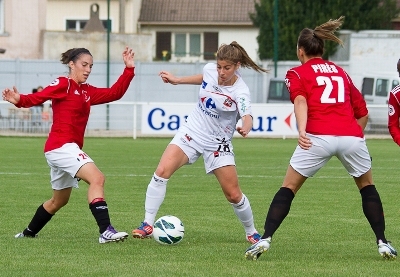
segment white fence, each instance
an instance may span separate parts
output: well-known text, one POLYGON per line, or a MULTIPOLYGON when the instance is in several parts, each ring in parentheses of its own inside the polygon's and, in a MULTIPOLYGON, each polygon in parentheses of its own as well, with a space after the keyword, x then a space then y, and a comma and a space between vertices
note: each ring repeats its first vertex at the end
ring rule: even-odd
MULTIPOLYGON (((195 103, 146 102, 129 102, 117 101, 106 105, 93 106, 86 131, 86 136, 130 137, 134 138, 141 137, 168 136, 172 137, 194 107, 195 103)), ((52 126, 52 115, 51 110, 46 103, 43 110, 38 114, 31 108, 16 109, 14 105, 3 101, 0 105, 0 136, 46 136, 52 126)), ((254 125, 250 137, 297 137, 296 123, 292 104, 252 104, 254 125)), ((366 134, 385 136, 389 135, 386 124, 387 120, 387 105, 370 105, 369 108, 371 120, 366 129, 366 134)))

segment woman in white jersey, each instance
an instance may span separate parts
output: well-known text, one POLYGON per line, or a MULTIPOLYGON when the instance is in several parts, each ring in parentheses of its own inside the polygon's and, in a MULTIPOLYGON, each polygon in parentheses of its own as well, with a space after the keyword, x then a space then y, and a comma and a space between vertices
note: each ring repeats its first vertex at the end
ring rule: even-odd
POLYGON ((202 154, 204 159, 206 173, 214 174, 219 182, 227 200, 231 203, 235 213, 241 222, 246 232, 246 239, 253 244, 261 238, 254 225, 252 211, 249 201, 240 189, 235 164, 233 148, 231 140, 236 129, 242 137, 247 137, 252 127, 252 119, 250 101, 250 91, 238 72, 239 67, 251 68, 259 72, 268 72, 253 62, 242 46, 235 41, 229 44, 222 44, 217 51, 217 63, 209 63, 205 65, 202 74, 182 77, 176 77, 168 72, 163 71, 159 74, 164 82, 175 85, 180 84, 192 84, 201 85, 199 91, 198 102, 184 124, 179 128, 178 132, 164 151, 157 168, 147 188, 145 204, 145 217, 140 226, 131 232, 134 238, 145 238, 151 236, 156 215, 165 197, 167 182, 174 172, 184 165, 194 163, 202 154), (242 118, 242 126, 235 128, 239 118, 242 118))

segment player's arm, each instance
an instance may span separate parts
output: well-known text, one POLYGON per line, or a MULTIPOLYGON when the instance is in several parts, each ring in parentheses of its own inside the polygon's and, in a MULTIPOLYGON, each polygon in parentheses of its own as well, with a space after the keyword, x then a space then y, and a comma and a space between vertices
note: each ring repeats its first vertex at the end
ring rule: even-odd
POLYGON ((243 137, 247 137, 249 133, 250 132, 253 125, 253 118, 250 114, 246 114, 241 118, 242 122, 242 126, 241 127, 239 126, 236 128, 237 132, 243 137))
POLYGON ((96 105, 108 103, 121 99, 129 88, 131 82, 135 75, 135 67, 125 67, 123 72, 115 83, 109 88, 102 88, 94 87, 88 84, 88 94, 90 97, 90 101, 91 105, 96 105))
POLYGON ((400 112, 400 105, 394 91, 397 89, 397 92, 400 93, 400 87, 397 87, 393 89, 389 95, 388 106, 389 111, 388 112, 388 128, 394 142, 400 146, 400 128, 399 124, 400 124, 399 120, 400 112))
POLYGON ((311 143, 310 139, 306 135, 306 129, 308 117, 308 106, 306 98, 307 94, 301 81, 300 82, 300 77, 298 73, 293 70, 289 70, 286 74, 285 78, 285 82, 287 87, 290 94, 290 100, 294 105, 294 109, 299 135, 298 141, 298 145, 303 149, 308 149, 311 147, 311 143))
POLYGON ((99 88, 88 85, 88 96, 90 97, 90 101, 91 105, 95 105, 107 103, 115 101, 121 99, 124 95, 128 89, 131 82, 135 75, 134 51, 130 47, 126 47, 122 54, 122 57, 125 65, 125 69, 116 82, 109 88, 99 88))
POLYGON ((53 81, 50 85, 46 87, 40 92, 32 94, 20 94, 15 86, 11 89, 6 88, 3 92, 3 99, 13 104, 20 109, 22 107, 27 108, 38 105, 42 104, 48 100, 65 97, 67 94, 68 82, 68 78, 58 78, 53 81))
POLYGON ((356 87, 351 79, 347 73, 345 73, 347 78, 349 82, 350 96, 351 105, 353 110, 354 116, 356 119, 358 123, 362 128, 364 130, 368 122, 368 110, 366 104, 366 102, 361 93, 356 87))
POLYGON ((311 147, 311 143, 310 139, 306 136, 306 128, 308 116, 308 106, 307 101, 305 97, 301 95, 298 95, 294 100, 294 109, 299 135, 298 141, 298 145, 303 149, 308 149, 311 147))
POLYGON ((161 71, 159 74, 159 75, 162 79, 164 83, 169 83, 174 85, 183 84, 187 84, 198 85, 202 84, 203 76, 202 74, 192 75, 188 76, 178 77, 175 76, 169 72, 165 71, 161 71))
POLYGON ((362 128, 364 130, 368 122, 368 118, 369 116, 367 115, 365 116, 357 119, 358 126, 359 124, 362 128))

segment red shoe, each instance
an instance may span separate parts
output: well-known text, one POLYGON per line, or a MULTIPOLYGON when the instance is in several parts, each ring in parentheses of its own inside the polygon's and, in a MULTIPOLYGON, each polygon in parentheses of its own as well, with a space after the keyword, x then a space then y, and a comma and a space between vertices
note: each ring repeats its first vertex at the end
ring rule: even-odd
POLYGON ((136 229, 132 231, 132 236, 135 238, 141 238, 139 239, 150 238, 152 235, 153 231, 153 227, 145 222, 142 222, 140 226, 136 229))
POLYGON ((247 236, 247 241, 248 241, 252 244, 254 244, 258 242, 261 238, 260 234, 256 232, 257 233, 255 233, 251 235, 247 236))

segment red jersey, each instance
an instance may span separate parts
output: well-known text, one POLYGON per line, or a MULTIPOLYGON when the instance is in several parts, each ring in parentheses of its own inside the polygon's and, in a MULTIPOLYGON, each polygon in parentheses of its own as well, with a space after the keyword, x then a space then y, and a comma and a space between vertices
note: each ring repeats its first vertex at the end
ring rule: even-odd
POLYGON ((76 143, 82 150, 85 130, 88 121, 91 105, 95 105, 107 103, 120 99, 126 92, 134 75, 134 68, 125 68, 123 73, 111 88, 97 88, 86 83, 79 85, 72 79, 65 77, 60 77, 56 79, 48 86, 41 91, 33 94, 24 95, 20 94, 20 101, 15 105, 18 107, 30 107, 41 104, 48 100, 52 100, 53 122, 49 135, 44 148, 45 152, 59 148, 66 143, 76 143))
POLYGON ((288 70, 285 81, 290 94, 291 101, 294 102, 295 98, 300 95, 305 97, 308 107, 308 115, 306 128, 306 132, 316 135, 351 136, 360 137, 364 136, 362 128, 357 122, 358 119, 367 115, 368 111, 366 107, 366 103, 360 91, 354 85, 351 79, 343 69, 330 61, 326 61, 320 58, 314 58, 299 66, 288 70))
POLYGON ((400 124, 399 120, 400 114, 400 85, 392 89, 392 90, 389 95, 388 106, 388 128, 391 135, 395 143, 399 145, 400 146, 400 124))

